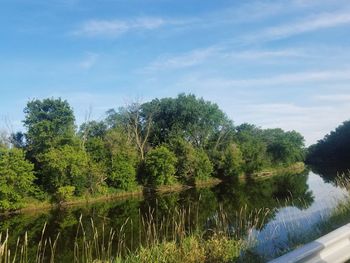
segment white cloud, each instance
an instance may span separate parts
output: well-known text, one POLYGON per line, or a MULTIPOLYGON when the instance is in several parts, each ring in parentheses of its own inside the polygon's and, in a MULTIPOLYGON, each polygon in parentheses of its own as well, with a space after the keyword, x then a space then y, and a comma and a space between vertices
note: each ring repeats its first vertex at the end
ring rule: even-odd
POLYGON ((173 69, 184 68, 194 66, 202 63, 211 57, 215 55, 217 56, 220 48, 210 47, 209 48, 197 49, 193 50, 189 52, 178 55, 168 56, 170 55, 164 55, 155 60, 156 61, 151 62, 149 66, 147 66, 146 70, 156 70, 173 69))
POLYGON ((325 29, 350 24, 350 11, 340 11, 332 13, 324 13, 312 16, 302 20, 292 23, 270 27, 263 30, 259 33, 257 33, 246 36, 243 37, 243 41, 254 42, 258 39, 267 41, 277 39, 289 37, 295 35, 313 31, 325 29))
POLYGON ((96 63, 99 57, 99 55, 95 53, 87 53, 86 57, 79 63, 79 67, 83 69, 89 69, 93 67, 96 63))
MULTIPOLYGON (((347 103, 345 102, 350 102, 350 94, 327 94, 325 95, 319 95, 315 96, 315 99, 318 100, 328 102, 342 102, 347 103)), ((350 87, 349 88, 350 90, 350 87)))
POLYGON ((85 22, 78 27, 72 34, 77 36, 94 37, 116 37, 129 31, 136 30, 149 30, 156 29, 166 24, 171 23, 171 21, 167 21, 161 18, 155 17, 145 17, 128 20, 90 20, 85 22))
POLYGON ((258 78, 237 79, 223 78, 207 78, 200 76, 191 76, 186 78, 183 82, 189 85, 194 86, 198 85, 203 87, 203 85, 207 87, 224 88, 231 88, 235 87, 239 88, 250 87, 255 87, 259 88, 268 87, 279 85, 300 84, 312 83, 314 84, 319 82, 323 83, 327 81, 339 81, 350 80, 350 69, 346 69, 342 70, 335 70, 313 71, 306 72, 288 73, 269 76, 258 78))
POLYGON ((175 55, 162 55, 149 64, 145 69, 147 71, 169 70, 185 68, 200 65, 207 63, 212 63, 213 61, 234 62, 241 62, 254 60, 266 63, 277 58, 289 58, 296 57, 294 58, 309 57, 306 51, 299 49, 289 49, 267 50, 259 50, 251 49, 234 51, 229 47, 222 45, 218 45, 216 46, 212 46, 205 48, 200 48, 192 50, 191 51, 175 55))

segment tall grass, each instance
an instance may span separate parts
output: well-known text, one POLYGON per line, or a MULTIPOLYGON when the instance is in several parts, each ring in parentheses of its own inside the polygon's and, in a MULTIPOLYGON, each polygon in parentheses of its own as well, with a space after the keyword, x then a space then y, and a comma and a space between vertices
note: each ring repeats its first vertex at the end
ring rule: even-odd
MULTIPOLYGON (((150 210, 144 215, 139 215, 139 222, 134 222, 130 219, 126 220, 119 229, 108 228, 104 225, 97 227, 92 219, 88 225, 83 223, 82 217, 80 217, 72 247, 73 256, 70 260, 75 263, 90 263, 94 262, 113 263, 125 262, 129 263, 144 262, 165 262, 169 263, 184 262, 232 262, 240 256, 241 251, 247 248, 252 241, 245 238, 252 229, 260 228, 264 223, 264 218, 271 212, 267 209, 261 209, 253 211, 248 211, 247 207, 243 207, 231 220, 221 207, 202 226, 199 222, 198 209, 190 206, 182 209, 174 209, 167 215, 159 217, 155 210, 150 210), (127 233, 126 229, 133 229, 138 223, 138 232, 127 233)), ((54 238, 46 237, 46 223, 42 231, 40 240, 37 244, 35 256, 29 256, 28 251, 29 247, 27 232, 22 238, 18 238, 15 246, 9 247, 9 235, 8 230, 4 235, 0 235, 0 263, 25 263, 29 262, 40 263, 48 262, 53 263, 58 261, 62 252, 57 254, 57 245, 60 237, 59 233, 54 238)))

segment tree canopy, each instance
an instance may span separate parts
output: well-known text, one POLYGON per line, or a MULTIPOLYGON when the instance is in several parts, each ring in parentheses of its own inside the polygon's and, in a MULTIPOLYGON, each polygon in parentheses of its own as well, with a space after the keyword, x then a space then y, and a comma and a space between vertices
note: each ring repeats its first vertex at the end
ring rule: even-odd
POLYGON ((304 138, 295 131, 284 131, 280 129, 265 129, 246 123, 236 126, 220 108, 217 104, 207 101, 192 94, 181 94, 174 98, 154 99, 146 103, 134 102, 128 105, 107 111, 105 118, 98 120, 88 120, 77 129, 73 110, 67 101, 60 98, 35 99, 28 102, 24 110, 25 118, 23 122, 26 131, 8 135, 4 133, 0 136, 1 161, 0 174, 0 201, 5 208, 19 207, 24 198, 29 195, 33 188, 39 189, 53 200, 66 201, 76 196, 104 194, 117 191, 130 191, 143 184, 152 185, 156 187, 175 183, 190 184, 216 177, 224 179, 253 174, 267 168, 285 166, 304 159, 304 138))
POLYGON ((322 139, 315 144, 309 147, 307 162, 312 163, 319 164, 323 164, 348 163, 350 159, 350 121, 346 121, 340 125, 333 131, 328 134, 322 139))

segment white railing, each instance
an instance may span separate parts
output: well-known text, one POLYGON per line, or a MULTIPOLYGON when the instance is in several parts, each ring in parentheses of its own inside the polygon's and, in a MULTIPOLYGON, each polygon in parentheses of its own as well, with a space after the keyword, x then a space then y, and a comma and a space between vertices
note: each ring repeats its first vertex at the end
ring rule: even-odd
POLYGON ((334 263, 340 263, 345 262, 350 259, 350 224, 348 224, 324 236, 293 251, 273 260, 269 263, 334 263))

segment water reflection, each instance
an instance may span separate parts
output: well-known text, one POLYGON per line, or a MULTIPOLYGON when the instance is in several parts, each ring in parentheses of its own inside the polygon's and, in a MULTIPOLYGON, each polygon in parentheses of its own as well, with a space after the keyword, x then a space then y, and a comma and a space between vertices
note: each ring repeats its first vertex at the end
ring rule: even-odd
MULTIPOLYGON (((243 206, 247 215, 258 214, 260 222, 256 223, 262 228, 256 230, 252 233, 260 242, 254 251, 258 255, 266 257, 288 246, 288 238, 292 229, 297 234, 296 228, 303 232, 304 228, 309 228, 323 216, 324 212, 332 208, 338 200, 344 197, 345 191, 331 184, 324 182, 320 176, 308 171, 302 174, 279 176, 268 179, 239 181, 218 185, 212 188, 190 189, 182 192, 167 194, 146 194, 144 198, 134 198, 118 201, 97 203, 93 205, 66 208, 37 213, 30 213, 12 216, 0 216, 0 231, 4 232, 9 228, 12 246, 16 241, 17 237, 28 231, 30 255, 34 256, 36 245, 40 238, 43 225, 47 222, 46 236, 54 236, 60 233, 57 248, 58 262, 71 262, 73 257, 73 244, 81 214, 83 223, 87 226, 91 224, 91 218, 97 228, 112 229, 119 230, 128 219, 130 223, 125 226, 127 248, 133 250, 143 241, 140 232, 141 219, 152 213, 156 221, 170 215, 180 208, 187 209, 187 227, 198 226, 202 229, 210 227, 210 221, 217 216, 217 211, 221 209, 226 213, 230 222, 237 222, 242 215, 243 206), (270 210, 267 216, 259 216, 259 208, 265 208, 270 210)), ((86 227, 87 237, 94 234, 86 227)), ((241 233, 247 233, 248 229, 239 229, 241 233)))

